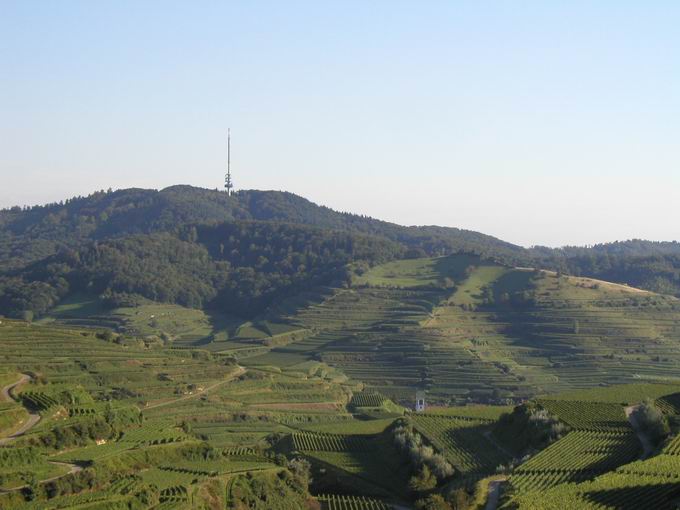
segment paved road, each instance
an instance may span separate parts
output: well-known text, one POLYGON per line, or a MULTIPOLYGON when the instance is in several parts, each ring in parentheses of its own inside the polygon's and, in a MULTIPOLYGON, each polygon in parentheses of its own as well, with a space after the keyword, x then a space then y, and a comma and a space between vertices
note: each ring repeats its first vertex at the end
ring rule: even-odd
MULTIPOLYGON (((28 419, 25 423, 22 424, 20 428, 8 436, 0 439, 0 446, 8 443, 14 439, 23 435, 35 426, 40 421, 41 417, 39 414, 29 412, 28 419)), ((20 380, 16 382, 6 386, 1 390, 0 394, 5 401, 13 400, 17 400, 12 394, 14 389, 30 381, 31 377, 26 374, 22 374, 20 380)))

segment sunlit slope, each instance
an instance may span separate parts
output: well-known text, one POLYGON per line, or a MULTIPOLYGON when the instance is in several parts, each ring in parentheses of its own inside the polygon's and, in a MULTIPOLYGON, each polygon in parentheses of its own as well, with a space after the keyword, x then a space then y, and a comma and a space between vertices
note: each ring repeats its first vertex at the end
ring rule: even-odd
POLYGON ((680 372, 680 302, 676 299, 606 282, 528 269, 508 268, 467 254, 448 257, 407 260, 377 266, 359 275, 351 289, 339 289, 320 303, 299 310, 289 318, 298 326, 311 329, 315 334, 250 361, 260 363, 292 365, 313 358, 341 368, 350 377, 376 387, 393 396, 409 398, 416 389, 427 389, 432 398, 457 401, 520 398, 547 392, 645 379, 656 380, 677 377, 680 372))
MULTIPOLYGON (((586 387, 604 383, 618 383, 640 378, 656 379, 677 376, 680 357, 680 308, 677 300, 620 285, 583 278, 560 276, 554 273, 519 269, 497 270, 495 279, 481 278, 467 296, 476 296, 475 306, 465 305, 461 298, 461 289, 457 290, 444 306, 437 307, 434 318, 425 326, 444 333, 449 340, 463 345, 480 358, 504 365, 504 369, 531 383, 537 390, 550 391, 571 387, 586 387)), ((466 288, 478 272, 493 273, 489 268, 474 269, 469 279, 459 287, 466 288)))

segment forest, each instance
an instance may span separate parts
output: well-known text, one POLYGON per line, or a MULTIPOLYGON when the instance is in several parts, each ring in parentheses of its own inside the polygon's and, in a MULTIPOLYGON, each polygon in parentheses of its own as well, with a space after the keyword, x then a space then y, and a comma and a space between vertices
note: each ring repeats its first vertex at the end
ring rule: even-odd
POLYGON ((0 211, 0 307, 7 316, 26 318, 41 317, 65 297, 77 293, 94 294, 112 307, 145 299, 197 308, 210 308, 248 317, 261 312, 275 301, 315 285, 350 281, 347 264, 359 263, 370 266, 390 260, 465 253, 479 255, 501 264, 541 268, 628 284, 663 294, 680 295, 680 244, 632 240, 583 248, 523 248, 480 233, 445 227, 405 227, 364 216, 337 212, 287 192, 241 191, 230 197, 218 191, 184 186, 174 186, 160 191, 137 189, 100 192, 44 206, 14 207, 0 211))

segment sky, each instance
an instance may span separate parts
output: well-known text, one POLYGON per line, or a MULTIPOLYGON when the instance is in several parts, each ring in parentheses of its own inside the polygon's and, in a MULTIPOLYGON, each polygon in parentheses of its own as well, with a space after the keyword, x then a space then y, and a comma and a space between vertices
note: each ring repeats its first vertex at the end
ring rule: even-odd
POLYGON ((680 29, 680 3, 673 1, 416 1, 384 0, 302 1, 62 1, 4 0, 0 8, 0 207, 46 203, 109 188, 160 188, 179 183, 211 188, 222 186, 226 162, 226 129, 232 129, 232 168, 236 189, 269 189, 290 191, 327 206, 409 225, 437 224, 480 231, 520 245, 580 245, 628 239, 680 240, 680 29))

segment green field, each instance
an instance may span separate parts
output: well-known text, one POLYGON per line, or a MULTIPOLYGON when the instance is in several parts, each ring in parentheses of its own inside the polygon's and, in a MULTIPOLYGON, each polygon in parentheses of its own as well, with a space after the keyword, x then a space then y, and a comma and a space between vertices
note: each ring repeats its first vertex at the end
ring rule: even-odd
POLYGON ((402 260, 391 262, 372 268, 364 274, 357 278, 356 283, 362 285, 396 287, 404 288, 430 286, 440 284, 445 277, 457 282, 466 278, 466 270, 469 266, 478 265, 480 261, 478 257, 474 256, 459 255, 450 257, 428 258, 402 260))

